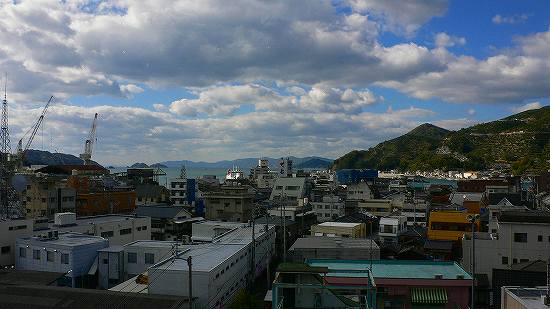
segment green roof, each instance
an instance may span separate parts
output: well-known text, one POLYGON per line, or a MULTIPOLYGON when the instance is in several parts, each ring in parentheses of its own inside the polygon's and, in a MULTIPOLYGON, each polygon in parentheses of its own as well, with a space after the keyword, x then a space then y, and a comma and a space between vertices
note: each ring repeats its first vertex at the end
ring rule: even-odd
MULTIPOLYGON (((471 280, 471 276, 456 263, 451 261, 403 260, 372 260, 372 276, 376 278, 415 279, 434 279, 435 275, 442 275, 442 279, 456 279, 461 276, 464 279, 471 280)), ((369 270, 371 263, 369 260, 347 260, 313 259, 308 261, 309 265, 315 267, 326 267, 331 271, 326 275, 330 276, 347 277, 353 277, 364 276, 364 274, 351 272, 349 271, 358 270, 369 270)))

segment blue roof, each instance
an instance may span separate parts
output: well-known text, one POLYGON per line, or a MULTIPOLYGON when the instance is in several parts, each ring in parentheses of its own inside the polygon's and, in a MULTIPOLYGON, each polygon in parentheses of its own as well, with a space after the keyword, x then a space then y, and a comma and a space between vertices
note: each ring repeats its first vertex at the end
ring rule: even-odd
MULTIPOLYGON (((444 279, 457 279, 458 276, 462 276, 462 278, 471 280, 471 276, 461 267, 457 263, 450 261, 402 260, 372 260, 372 275, 376 278, 415 279, 434 279, 434 275, 442 275, 444 279)), ((354 273, 349 273, 350 270, 368 270, 371 264, 370 260, 346 260, 313 259, 306 261, 310 266, 321 267, 328 267, 330 271, 329 276, 354 277, 354 273), (346 271, 339 274, 338 270, 346 271)))

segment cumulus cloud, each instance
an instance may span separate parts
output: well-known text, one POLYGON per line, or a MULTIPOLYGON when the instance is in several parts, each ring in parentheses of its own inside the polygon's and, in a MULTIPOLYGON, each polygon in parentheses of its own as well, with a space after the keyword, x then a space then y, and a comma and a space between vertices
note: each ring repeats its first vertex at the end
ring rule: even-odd
POLYGON ((512 111, 516 113, 519 113, 525 111, 534 109, 538 109, 542 107, 541 103, 537 101, 537 102, 526 103, 526 104, 516 107, 512 108, 512 111))
POLYGON ((380 84, 400 90, 414 97, 423 99, 440 98, 449 102, 486 102, 490 103, 505 102, 520 102, 526 99, 550 96, 550 90, 547 86, 550 82, 550 63, 546 57, 550 52, 550 30, 516 39, 516 46, 510 51, 480 60, 469 56, 459 56, 446 52, 440 59, 445 62, 446 69, 422 74, 402 82, 398 81, 382 82, 380 84))
POLYGON ((492 21, 493 23, 498 25, 505 24, 514 24, 523 23, 527 21, 529 17, 527 14, 523 14, 507 16, 503 16, 499 14, 498 14, 494 16, 493 15, 492 21))
POLYGON ((369 13, 381 19, 384 27, 391 31, 409 36, 413 34, 420 27, 434 17, 439 17, 445 14, 449 5, 448 0, 410 0, 406 1, 396 0, 349 0, 350 5, 356 10, 363 13, 369 13))
POLYGON ((464 45, 466 42, 466 38, 462 37, 451 36, 446 33, 442 32, 435 34, 435 43, 437 47, 451 47, 457 45, 464 45))
POLYGON ((191 100, 186 98, 174 101, 170 105, 170 111, 176 114, 186 116, 228 116, 232 115, 244 106, 253 106, 255 110, 303 113, 308 112, 320 113, 324 112, 331 113, 349 113, 356 114, 361 112, 362 108, 377 102, 377 97, 367 89, 359 90, 334 88, 324 85, 314 85, 309 91, 297 86, 289 87, 290 95, 286 95, 267 87, 255 84, 247 84, 243 85, 230 85, 210 87, 196 92, 197 98, 191 100))

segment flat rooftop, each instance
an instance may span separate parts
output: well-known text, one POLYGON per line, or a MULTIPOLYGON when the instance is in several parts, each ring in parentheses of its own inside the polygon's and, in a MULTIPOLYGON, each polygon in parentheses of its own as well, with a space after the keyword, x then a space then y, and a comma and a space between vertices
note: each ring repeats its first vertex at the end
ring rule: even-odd
POLYGON ((323 223, 318 224, 318 226, 335 227, 354 227, 359 225, 363 223, 358 223, 340 222, 325 222, 323 223))
POLYGON ((379 246, 375 242, 368 239, 355 238, 333 237, 322 237, 312 237, 298 238, 289 250, 302 249, 339 249, 343 248, 374 249, 379 249, 379 246))
POLYGON ((28 237, 20 238, 19 240, 35 244, 41 243, 51 245, 56 245, 73 247, 92 244, 103 242, 107 242, 107 240, 101 237, 97 236, 88 235, 79 233, 71 233, 67 232, 65 233, 59 233, 58 238, 52 238, 28 237))
POLYGON ((504 291, 506 292, 513 298, 527 308, 532 309, 548 309, 549 307, 545 305, 542 296, 546 295, 547 287, 503 287, 504 291))
MULTIPOLYGON (((433 279, 436 274, 442 275, 444 279, 457 279, 457 276, 463 276, 464 279, 471 280, 471 276, 455 262, 440 261, 390 260, 372 260, 372 274, 376 278, 401 279, 433 279)), ((308 265, 316 267, 328 267, 331 271, 330 276, 342 276, 346 277, 353 276, 353 273, 338 273, 337 270, 349 271, 352 270, 368 270, 371 264, 370 260, 327 260, 313 259, 308 261, 308 265)))
POLYGON ((181 244, 181 242, 173 241, 167 241, 147 240, 138 240, 125 245, 124 247, 127 248, 143 247, 148 248, 171 248, 178 244, 182 245, 181 244))

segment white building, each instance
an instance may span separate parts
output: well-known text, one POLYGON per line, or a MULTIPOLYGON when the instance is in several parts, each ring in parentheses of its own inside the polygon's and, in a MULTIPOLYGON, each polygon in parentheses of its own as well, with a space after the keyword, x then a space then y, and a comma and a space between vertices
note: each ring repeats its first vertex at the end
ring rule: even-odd
POLYGON ((151 266, 173 255, 177 247, 182 242, 167 241, 143 240, 139 240, 122 246, 112 246, 99 250, 98 258, 99 262, 98 273, 98 279, 99 287, 103 289, 109 289, 116 285, 140 274, 144 272, 151 266))
POLYGON ((332 221, 334 219, 345 215, 345 204, 340 197, 336 196, 323 196, 322 202, 310 202, 311 206, 317 217, 317 221, 320 222, 332 221))
POLYGON ((213 242, 194 245, 184 245, 180 247, 176 258, 169 258, 148 268, 149 279, 148 286, 148 292, 154 294, 188 296, 188 264, 186 260, 190 255, 192 263, 193 297, 198 308, 212 308, 229 304, 238 291, 246 286, 252 275, 256 277, 265 269, 274 250, 275 240, 275 229, 273 225, 266 231, 266 225, 256 225, 255 232, 255 251, 252 245, 252 228, 246 224, 241 224, 241 226, 228 232, 217 238, 213 242), (250 272, 254 267, 254 275, 250 272))
POLYGON ((95 273, 94 267, 97 267, 97 251, 108 246, 108 240, 101 237, 81 234, 77 233, 58 233, 50 231, 45 235, 41 237, 26 237, 17 239, 16 244, 16 269, 21 270, 29 270, 64 273, 69 280, 68 284, 73 287, 77 287, 81 286, 85 275, 95 273))
POLYGON ((280 202, 284 203, 288 206, 295 206, 303 204, 303 199, 308 196, 309 192, 309 188, 307 187, 307 183, 306 178, 300 177, 293 178, 285 177, 279 177, 275 182, 274 187, 271 193, 270 201, 275 202, 280 202))
POLYGON ((179 178, 173 179, 170 184, 170 200, 174 206, 189 206, 187 200, 187 179, 186 170, 185 166, 182 166, 180 172, 179 178))
MULTIPOLYGON (((475 251, 476 255, 475 262, 476 274, 486 274, 492 283, 492 269, 510 269, 511 265, 514 264, 536 260, 546 260, 550 259, 550 212, 544 211, 534 211, 504 211, 499 214, 498 221, 496 225, 498 229, 496 233, 476 233, 475 246, 475 251)), ((472 243, 469 235, 465 235, 463 239, 463 259, 461 263, 465 270, 470 271, 471 267, 471 255, 472 243)))
POLYGON ((6 266, 15 264, 15 246, 17 238, 31 236, 33 232, 33 220, 29 219, 4 219, 0 221, 0 266, 6 266))
POLYGON ((68 232, 72 232, 98 236, 109 239, 110 245, 123 245, 138 240, 151 240, 151 218, 145 216, 123 215, 103 215, 87 217, 79 217, 78 219, 74 213, 59 213, 55 215, 54 223, 49 225, 49 229, 38 231, 38 233, 43 233, 49 231, 68 232))
POLYGON ((293 175, 293 161, 288 157, 286 158, 281 158, 279 162, 279 177, 292 177, 293 175))
POLYGON ((276 178, 278 174, 277 171, 271 171, 269 168, 269 163, 267 159, 259 159, 257 167, 251 168, 249 176, 250 180, 255 183, 257 188, 262 189, 272 188, 274 184, 276 178))
POLYGON ((365 200, 369 200, 374 198, 374 195, 370 187, 366 182, 362 181, 361 182, 354 184, 349 184, 347 187, 347 200, 354 200, 358 201, 365 200))
POLYGON ((429 208, 429 204, 426 199, 418 198, 413 197, 411 201, 405 201, 402 207, 401 214, 407 218, 407 225, 411 226, 414 225, 426 226, 427 212, 429 208))
POLYGON ((400 234, 406 230, 406 226, 407 218, 402 215, 398 216, 392 216, 384 217, 380 218, 379 225, 379 236, 382 242, 397 242, 400 234))

